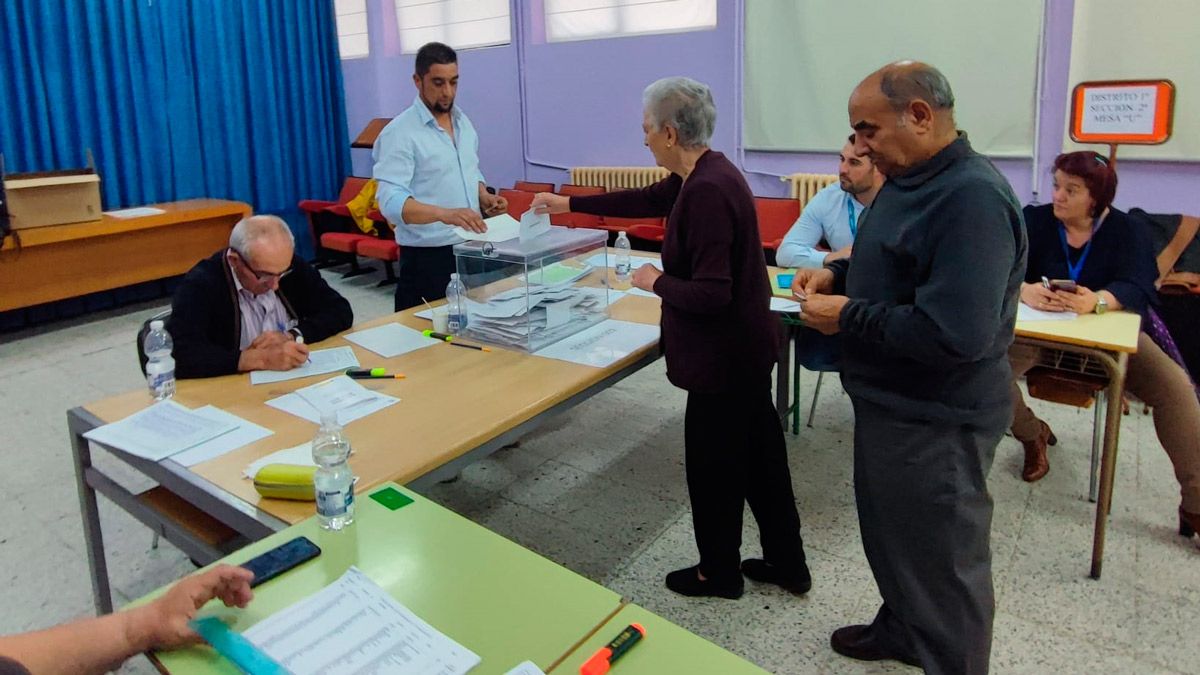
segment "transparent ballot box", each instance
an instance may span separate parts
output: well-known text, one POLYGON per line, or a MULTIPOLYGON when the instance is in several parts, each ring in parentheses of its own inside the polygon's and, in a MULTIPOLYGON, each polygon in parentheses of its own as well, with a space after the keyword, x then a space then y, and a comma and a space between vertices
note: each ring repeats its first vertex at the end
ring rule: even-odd
POLYGON ((608 317, 607 258, 607 231, 550 227, 548 232, 523 242, 517 238, 501 242, 468 241, 454 246, 458 274, 466 289, 467 323, 462 335, 484 342, 533 352, 602 321, 608 317))

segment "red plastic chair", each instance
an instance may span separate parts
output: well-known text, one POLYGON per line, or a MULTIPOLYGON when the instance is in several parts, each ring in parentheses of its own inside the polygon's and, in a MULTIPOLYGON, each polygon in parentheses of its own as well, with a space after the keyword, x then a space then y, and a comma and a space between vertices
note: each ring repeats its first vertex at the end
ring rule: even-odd
POLYGON ((666 223, 664 218, 625 218, 609 217, 605 216, 602 220, 599 228, 612 232, 619 232, 624 231, 628 233, 632 227, 639 225, 646 225, 658 228, 665 232, 665 225, 666 223))
POLYGON ((770 250, 776 250, 791 227, 800 216, 800 205, 798 200, 793 198, 783 198, 761 197, 755 196, 755 203, 759 232, 763 247, 770 250))
POLYGON ((359 233, 337 232, 326 232, 320 236, 319 243, 322 248, 343 253, 351 269, 343 274, 343 279, 375 271, 374 268, 360 266, 357 259, 361 243, 377 241, 375 237, 370 236, 359 233))
POLYGON ((523 191, 536 193, 539 192, 554 192, 554 184, 552 183, 521 181, 516 181, 513 189, 523 191))
POLYGON ((568 196, 589 196, 603 194, 607 191, 603 186, 585 186, 570 184, 563 184, 557 194, 568 196))
POLYGON ((499 195, 508 201, 507 211, 510 216, 514 218, 519 219, 523 213, 529 209, 535 196, 535 193, 526 191, 501 189, 499 195))
POLYGON ((365 241, 360 241, 357 246, 357 254, 383 262, 386 278, 378 283, 377 286, 384 286, 397 283, 397 278, 392 264, 398 261, 400 256, 400 246, 393 240, 378 238, 369 238, 365 241))
MULTIPOLYGON (((305 213, 312 240, 323 250, 346 253, 344 249, 350 245, 342 242, 342 249, 324 245, 325 235, 329 233, 350 233, 359 231, 350 217, 346 204, 358 195, 368 179, 361 177, 352 176, 346 178, 336 201, 306 199, 299 202, 298 207, 305 213)), ((344 256, 333 256, 323 255, 318 251, 319 257, 325 260, 318 260, 317 267, 327 267, 341 263, 344 256)), ((354 253, 348 252, 352 259, 354 253)), ((356 266, 352 261, 352 270, 356 266)))
POLYGON ((663 242, 665 235, 665 226, 649 224, 633 224, 627 231, 628 236, 635 238, 657 243, 663 242))

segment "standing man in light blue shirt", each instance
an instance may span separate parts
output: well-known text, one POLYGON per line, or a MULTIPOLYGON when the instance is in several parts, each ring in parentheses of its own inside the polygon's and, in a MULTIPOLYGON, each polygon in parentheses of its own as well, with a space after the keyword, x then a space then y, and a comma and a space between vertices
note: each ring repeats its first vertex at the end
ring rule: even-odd
POLYGON ((856 154, 852 135, 841 151, 839 166, 839 182, 828 186, 816 194, 806 205, 799 218, 786 235, 776 253, 777 264, 782 267, 821 268, 828 262, 849 257, 863 212, 873 201, 885 179, 868 156, 856 154), (815 248, 823 238, 834 251, 826 253, 815 248))
POLYGON ((399 277, 395 297, 396 312, 422 303, 422 298, 431 300, 443 298, 451 273, 456 269, 452 246, 464 240, 451 229, 457 226, 473 232, 487 231, 481 213, 489 217, 506 211, 507 201, 487 192, 478 157, 479 137, 467 116, 454 105, 459 78, 456 52, 447 45, 434 42, 424 45, 417 53, 413 80, 419 94, 411 106, 392 120, 382 131, 373 148, 374 177, 378 182, 377 198, 382 215, 395 226, 395 238, 400 247, 399 277))

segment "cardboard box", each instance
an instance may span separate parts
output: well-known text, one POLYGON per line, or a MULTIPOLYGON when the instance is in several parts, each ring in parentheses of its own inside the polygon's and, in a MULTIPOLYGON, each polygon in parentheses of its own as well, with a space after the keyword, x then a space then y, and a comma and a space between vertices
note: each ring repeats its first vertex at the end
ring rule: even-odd
POLYGON ((101 220, 100 177, 90 170, 83 169, 21 174, 9 174, 4 177, 4 186, 12 228, 17 229, 101 220))

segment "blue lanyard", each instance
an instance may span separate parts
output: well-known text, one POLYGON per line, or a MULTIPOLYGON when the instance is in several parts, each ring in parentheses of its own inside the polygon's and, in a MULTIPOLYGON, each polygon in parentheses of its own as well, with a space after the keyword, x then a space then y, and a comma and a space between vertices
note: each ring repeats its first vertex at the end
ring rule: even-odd
POLYGON ((849 228, 853 239, 856 239, 857 231, 857 217, 853 206, 854 198, 848 196, 847 201, 848 216, 849 228))
POLYGON ((1092 235, 1083 249, 1078 260, 1072 265, 1070 258, 1070 248, 1067 241, 1065 225, 1060 222, 1058 232, 1064 255, 1069 277, 1073 281, 1078 282, 1080 274, 1082 270, 1094 241, 1095 235, 1100 226, 1100 218, 1095 219, 1092 230, 1092 235))

